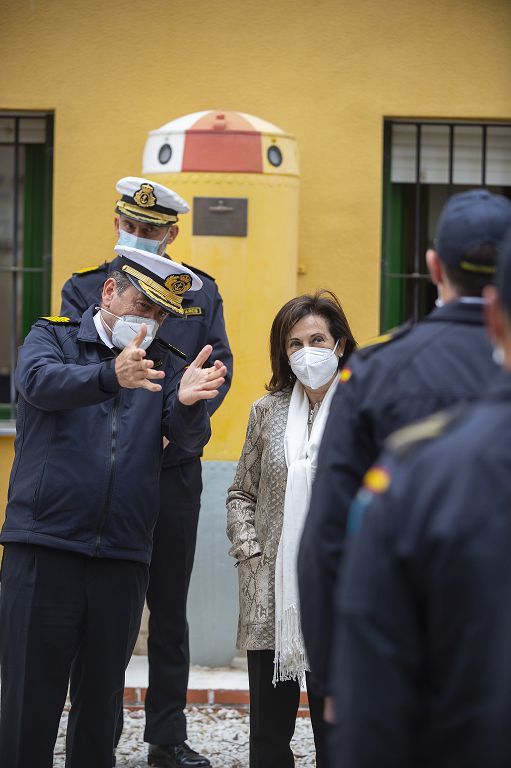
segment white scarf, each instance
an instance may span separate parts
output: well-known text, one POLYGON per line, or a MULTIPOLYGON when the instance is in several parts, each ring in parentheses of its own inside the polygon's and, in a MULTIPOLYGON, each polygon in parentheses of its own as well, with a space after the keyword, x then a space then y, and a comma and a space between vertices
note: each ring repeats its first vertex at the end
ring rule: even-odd
POLYGON ((316 471, 318 451, 332 397, 338 380, 337 375, 324 398, 312 426, 310 438, 308 434, 309 401, 302 384, 297 380, 294 386, 290 402, 284 440, 285 457, 288 471, 284 505, 283 523, 275 567, 275 651, 273 684, 280 680, 298 679, 302 686, 308 666, 300 622, 297 574, 297 558, 300 539, 309 505, 313 479, 316 471))

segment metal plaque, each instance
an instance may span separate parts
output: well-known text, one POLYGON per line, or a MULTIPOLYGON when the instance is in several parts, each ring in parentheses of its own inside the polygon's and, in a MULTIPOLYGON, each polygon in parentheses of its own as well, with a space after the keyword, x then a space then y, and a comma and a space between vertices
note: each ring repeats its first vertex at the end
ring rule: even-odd
POLYGON ((193 197, 193 235, 204 236, 228 236, 247 237, 248 212, 248 198, 193 197))

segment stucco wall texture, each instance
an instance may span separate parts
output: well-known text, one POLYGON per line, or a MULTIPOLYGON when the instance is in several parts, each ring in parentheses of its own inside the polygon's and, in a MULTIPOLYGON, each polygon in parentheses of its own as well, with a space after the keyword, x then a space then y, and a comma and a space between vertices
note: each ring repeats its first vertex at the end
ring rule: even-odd
MULTIPOLYGON (((42 109, 55 111, 52 310, 58 311, 60 286, 73 270, 101 262, 112 254, 114 182, 123 175, 139 175, 147 131, 187 113, 213 108, 238 110, 265 118, 297 137, 301 169, 297 292, 329 287, 341 297, 357 338, 363 340, 378 331, 382 184, 383 119, 390 116, 453 118, 507 119, 511 118, 511 4, 504 0, 365 0, 271 0, 226 0, 222 2, 151 0, 147 2, 83 0, 3 0, 0 30, 0 109, 42 109)), ((233 461, 239 454, 253 389, 247 388, 246 412, 236 414, 237 423, 220 458, 233 461)), ((8 469, 2 462, 0 492, 4 494, 8 469)), ((246 346, 267 344, 267 339, 247 337, 246 346)), ((253 373, 253 380, 259 377, 261 394, 267 370, 253 373)), ((217 434, 207 455, 216 456, 215 442, 227 438, 217 434)), ((272 276, 262 275, 257 292, 272 276)))

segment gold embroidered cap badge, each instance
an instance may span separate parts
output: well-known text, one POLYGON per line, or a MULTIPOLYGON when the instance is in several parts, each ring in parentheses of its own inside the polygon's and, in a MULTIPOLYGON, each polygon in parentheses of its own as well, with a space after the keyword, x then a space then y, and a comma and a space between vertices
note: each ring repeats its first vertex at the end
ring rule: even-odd
POLYGON ((192 283, 192 279, 190 275, 185 273, 177 275, 176 274, 170 275, 165 279, 164 284, 169 291, 174 294, 181 295, 190 289, 192 283))
POLYGON ((133 198, 134 200, 140 207, 147 208, 153 207, 156 203, 156 198, 154 194, 154 188, 152 185, 144 183, 134 195, 133 198))

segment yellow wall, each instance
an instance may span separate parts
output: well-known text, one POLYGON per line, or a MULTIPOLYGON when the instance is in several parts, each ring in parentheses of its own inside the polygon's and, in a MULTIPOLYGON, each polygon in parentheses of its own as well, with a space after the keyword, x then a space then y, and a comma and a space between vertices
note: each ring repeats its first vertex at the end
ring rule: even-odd
MULTIPOLYGON (((8 481, 10 470, 14 456, 14 441, 13 437, 4 436, 0 436, 0 525, 2 522, 4 517, 4 513, 7 497, 7 493, 8 481)), ((0 552, 0 559, 1 557, 1 550, 0 552)))
POLYGON ((247 237, 192 236, 192 216, 181 217, 179 236, 169 251, 176 258, 214 275, 224 302, 224 315, 234 360, 233 384, 225 402, 216 412, 212 426, 213 436, 204 453, 205 459, 230 460, 238 456, 240 446, 245 435, 250 403, 261 396, 264 383, 270 380, 269 337, 272 320, 281 306, 297 293, 298 178, 292 176, 234 173, 176 173, 170 174, 153 174, 151 178, 173 189, 177 187, 188 201, 200 196, 248 198, 247 237))
MULTIPOLYGON (((299 263, 305 268, 297 283, 300 292, 323 286, 334 289, 343 301, 357 337, 364 339, 378 330, 383 118, 387 116, 504 119, 511 118, 511 4, 506 0, 278 0, 257 3, 250 0, 133 1, 75 0, 2 0, 0 34, 0 109, 53 109, 56 115, 54 174, 53 311, 58 310, 60 285, 72 270, 102 261, 111 256, 114 183, 121 175, 139 175, 147 132, 178 116, 208 108, 232 109, 259 115, 297 136, 301 169, 299 241, 299 263)), ((226 458, 236 458, 240 437, 226 458)), ((267 339, 251 338, 247 343, 266 344, 267 339)))

